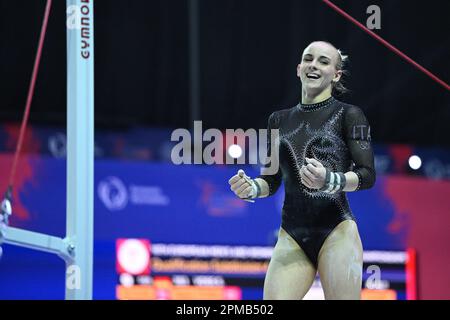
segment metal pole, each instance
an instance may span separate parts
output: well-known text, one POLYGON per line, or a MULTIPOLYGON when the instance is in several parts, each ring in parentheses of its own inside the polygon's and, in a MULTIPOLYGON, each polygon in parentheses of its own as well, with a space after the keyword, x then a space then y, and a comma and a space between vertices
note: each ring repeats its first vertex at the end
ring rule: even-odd
POLYGON ((67 0, 67 137, 68 141, 67 160, 67 239, 74 247, 74 261, 66 265, 66 299, 92 299, 93 251, 93 193, 94 143, 94 11, 93 0, 67 0))
POLYGON ((61 238, 39 233, 20 229, 11 227, 7 227, 5 234, 5 238, 4 242, 8 244, 45 252, 57 254, 68 263, 72 262, 71 250, 71 246, 66 241, 61 238))

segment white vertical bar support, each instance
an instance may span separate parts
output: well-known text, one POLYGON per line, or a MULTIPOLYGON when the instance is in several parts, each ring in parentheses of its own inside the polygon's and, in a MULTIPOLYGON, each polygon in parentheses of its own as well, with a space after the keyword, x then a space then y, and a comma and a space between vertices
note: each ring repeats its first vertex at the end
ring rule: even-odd
POLYGON ((93 261, 93 226, 94 220, 93 213, 94 145, 94 9, 93 0, 66 0, 67 8, 67 146, 67 236, 66 240, 72 245, 74 255, 73 264, 66 264, 66 300, 85 300, 92 299, 93 261))

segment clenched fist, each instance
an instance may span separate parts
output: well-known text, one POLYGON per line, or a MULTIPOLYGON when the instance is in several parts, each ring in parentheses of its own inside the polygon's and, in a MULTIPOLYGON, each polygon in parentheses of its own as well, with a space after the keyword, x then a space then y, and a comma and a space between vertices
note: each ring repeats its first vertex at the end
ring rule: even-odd
POLYGON ((246 200, 255 198, 257 194, 257 188, 255 182, 247 176, 243 170, 239 170, 238 173, 229 180, 230 187, 233 192, 240 198, 246 200))
POLYGON ((301 167, 300 171, 300 175, 302 183, 307 187, 311 189, 320 189, 324 186, 326 177, 326 170, 324 166, 320 162, 315 159, 311 158, 305 158, 307 165, 301 167))

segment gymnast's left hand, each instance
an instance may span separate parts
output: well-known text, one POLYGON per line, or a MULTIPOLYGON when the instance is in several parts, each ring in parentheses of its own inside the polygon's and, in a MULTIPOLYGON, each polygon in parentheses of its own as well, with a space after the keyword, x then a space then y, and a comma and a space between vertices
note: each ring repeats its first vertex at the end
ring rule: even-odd
POLYGON ((305 158, 307 165, 303 165, 300 170, 301 182, 307 187, 311 189, 320 189, 324 186, 326 177, 326 170, 324 166, 317 160, 313 158, 305 158))

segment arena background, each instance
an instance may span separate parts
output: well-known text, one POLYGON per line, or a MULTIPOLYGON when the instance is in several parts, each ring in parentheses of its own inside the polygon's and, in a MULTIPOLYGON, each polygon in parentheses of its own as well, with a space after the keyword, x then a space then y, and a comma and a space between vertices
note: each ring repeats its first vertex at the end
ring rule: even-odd
MULTIPOLYGON (((235 0, 147 1, 95 1, 95 120, 96 126, 94 299, 117 299, 122 270, 116 260, 116 248, 122 239, 140 239, 145 243, 246 246, 273 246, 279 225, 282 191, 272 198, 249 204, 235 199, 226 182, 241 167, 254 176, 258 168, 249 166, 175 166, 170 162, 171 132, 177 128, 191 128, 194 120, 203 120, 203 128, 234 129, 265 128, 268 116, 275 110, 293 106, 299 102, 300 85, 296 75, 296 67, 304 47, 313 40, 330 41, 350 56, 350 75, 346 83, 351 91, 341 100, 361 106, 370 122, 375 149, 378 180, 373 189, 349 195, 352 209, 357 217, 365 250, 400 252, 413 248, 417 255, 414 281, 418 299, 450 299, 449 251, 450 231, 450 135, 447 130, 450 114, 449 91, 318 0, 300 1, 235 0), (408 161, 413 154, 422 159, 422 165, 417 171, 410 168, 408 161), (197 19, 193 19, 193 4, 198 4, 197 19), (193 40, 198 42, 197 51, 191 47, 193 40)), ((66 60, 65 1, 54 1, 16 187, 20 193, 11 226, 63 236, 65 223, 65 192, 66 60)), ((0 22, 0 191, 5 190, 22 117, 45 1, 1 1, 0 6, 3 16, 0 22)), ((374 31, 443 80, 449 82, 448 0, 432 0, 425 5, 408 1, 350 1, 334 0, 336 4, 365 25, 367 6, 375 4, 381 8, 381 29, 374 31)), ((64 262, 58 258, 44 253, 3 245, 4 254, 0 261, 0 299, 62 299, 64 295, 64 262)), ((245 276, 260 279, 242 291, 239 298, 261 298, 261 274, 246 274, 237 283, 245 283, 245 276)), ((406 298, 406 293, 400 290, 396 298, 406 298)), ((405 275, 392 275, 392 283, 405 275)), ((158 276, 170 278, 182 272, 158 276)), ((136 274, 151 274, 149 269, 136 274)))

